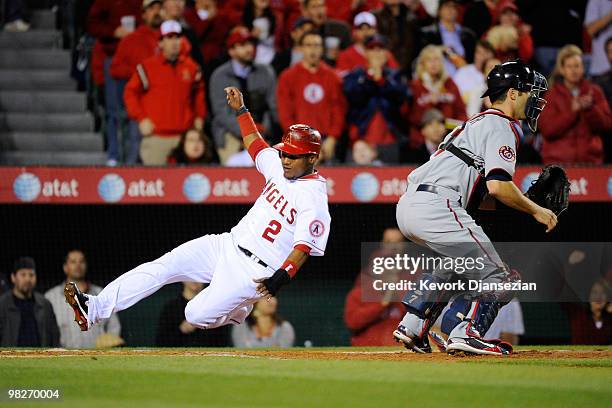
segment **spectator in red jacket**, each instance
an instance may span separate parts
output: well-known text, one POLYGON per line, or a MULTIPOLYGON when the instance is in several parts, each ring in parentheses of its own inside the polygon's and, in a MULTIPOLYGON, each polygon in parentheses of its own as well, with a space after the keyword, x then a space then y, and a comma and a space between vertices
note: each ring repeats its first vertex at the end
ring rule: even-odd
MULTIPOLYGON (((363 270, 356 280, 354 286, 347 296, 345 305, 344 318, 346 325, 351 332, 351 346, 387 346, 394 345, 396 341, 388 334, 393 332, 405 312, 404 306, 399 302, 391 302, 386 294, 380 302, 367 302, 363 300, 361 283, 362 275, 369 272, 363 270)), ((384 231, 382 242, 386 244, 400 243, 404 242, 404 237, 397 228, 389 228, 384 231)))
POLYGON ((155 54, 158 48, 160 35, 159 28, 162 22, 161 13, 161 0, 143 0, 142 23, 136 30, 120 40, 115 54, 114 54, 110 68, 111 75, 114 79, 126 81, 130 79, 136 68, 136 66, 147 58, 155 54))
POLYGON ((140 155, 144 165, 164 165, 171 151, 178 145, 181 134, 187 131, 192 126, 200 131, 203 127, 206 111, 204 100, 204 85, 200 69, 196 62, 181 52, 181 25, 172 19, 162 23, 160 45, 161 53, 147 59, 136 67, 136 71, 127 84, 124 95, 128 113, 131 119, 138 121, 143 140, 140 147, 140 155))
POLYGON ((120 160, 118 134, 120 126, 120 117, 123 106, 121 97, 123 90, 122 85, 110 75, 110 67, 119 42, 123 38, 134 31, 136 24, 140 22, 143 4, 143 0, 95 0, 89 11, 87 22, 87 29, 100 45, 104 55, 104 87, 105 103, 107 148, 107 165, 115 166, 120 160))
POLYGON ((224 55, 225 47, 225 39, 232 28, 239 21, 233 19, 231 15, 223 9, 218 8, 218 0, 196 0, 194 7, 187 8, 184 14, 185 19, 195 33, 200 45, 200 49, 205 65, 205 70, 212 72, 216 66, 220 65, 220 59, 224 55))
MULTIPOLYGON (((154 54, 158 48, 159 36, 159 28, 162 22, 161 13, 161 0, 143 0, 143 6, 142 19, 143 23, 136 30, 125 37, 120 41, 110 67, 111 76, 119 82, 119 88, 123 89, 125 85, 135 71, 137 64, 141 63, 146 59, 154 54)), ((139 153, 140 136, 137 123, 133 121, 129 121, 128 128, 129 140, 125 141, 119 146, 120 156, 126 164, 134 164, 138 161, 139 153), (121 145, 126 146, 126 151, 121 154, 121 145)))
POLYGON ((423 142, 423 137, 419 128, 425 112, 430 109, 435 108, 441 112, 445 118, 463 121, 467 120, 466 108, 456 85, 448 75, 444 67, 444 57, 440 46, 429 45, 422 50, 417 60, 415 78, 412 82, 413 101, 410 113, 411 132, 409 145, 413 148, 419 148, 423 142))
POLYGON ((321 152, 321 160, 328 161, 334 158, 337 139, 341 136, 344 126, 346 110, 346 102, 343 94, 341 81, 333 70, 322 61, 323 47, 323 40, 320 34, 316 32, 308 32, 301 37, 300 44, 303 54, 303 60, 282 72, 279 78, 277 88, 277 101, 279 121, 284 129, 295 123, 305 123, 319 130, 324 137, 321 152))
POLYGON ((603 146, 600 134, 612 128, 612 113, 603 92, 600 87, 584 79, 584 67, 582 59, 582 52, 577 46, 568 45, 560 49, 557 58, 556 66, 551 80, 552 86, 545 96, 548 103, 540 118, 539 125, 544 140, 541 153, 544 163, 580 163, 603 164, 603 146))
MULTIPOLYGON (((357 68, 365 68, 367 65, 367 60, 365 54, 365 48, 364 44, 367 39, 377 34, 377 21, 375 16, 369 12, 361 12, 355 16, 353 23, 353 36, 354 44, 340 52, 336 65, 336 70, 341 77, 345 76, 349 72, 357 68)), ((399 64, 391 52, 387 50, 387 58, 386 66, 395 69, 399 68, 399 64)))

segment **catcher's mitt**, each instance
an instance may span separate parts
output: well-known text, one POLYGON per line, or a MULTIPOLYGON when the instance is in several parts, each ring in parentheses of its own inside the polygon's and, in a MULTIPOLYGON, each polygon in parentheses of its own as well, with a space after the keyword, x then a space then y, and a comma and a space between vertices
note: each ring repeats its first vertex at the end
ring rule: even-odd
POLYGON ((570 183, 565 171, 562 167, 555 165, 546 165, 543 169, 537 180, 535 180, 525 194, 529 198, 540 206, 550 209, 558 216, 569 207, 569 199, 570 183))

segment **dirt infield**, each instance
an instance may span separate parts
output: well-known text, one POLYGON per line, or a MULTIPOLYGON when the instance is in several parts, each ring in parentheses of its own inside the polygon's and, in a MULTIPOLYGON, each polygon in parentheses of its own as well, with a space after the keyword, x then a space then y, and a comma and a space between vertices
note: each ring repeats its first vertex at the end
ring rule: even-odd
MULTIPOLYGON (((257 358, 287 360, 295 359, 300 360, 366 360, 389 361, 406 361, 455 362, 467 359, 496 359, 501 357, 491 356, 450 356, 444 353, 418 354, 402 350, 328 350, 306 349, 270 350, 219 350, 209 351, 205 350, 145 349, 76 350, 57 349, 47 349, 43 350, 0 350, 0 358, 33 358, 78 356, 95 358, 99 356, 188 356, 242 358, 257 358)), ((516 351, 512 355, 500 358, 522 359, 612 359, 612 349, 595 349, 589 350, 531 350, 527 349, 516 351)))

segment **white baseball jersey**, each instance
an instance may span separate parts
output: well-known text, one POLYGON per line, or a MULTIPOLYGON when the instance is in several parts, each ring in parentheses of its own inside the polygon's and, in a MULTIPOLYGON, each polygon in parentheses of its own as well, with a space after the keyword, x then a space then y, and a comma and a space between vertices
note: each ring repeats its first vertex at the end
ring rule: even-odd
POLYGON ((515 172, 516 156, 521 131, 519 123, 496 109, 489 109, 469 119, 462 127, 454 129, 444 140, 444 145, 450 141, 474 160, 478 169, 469 166, 449 151, 439 150, 433 154, 428 162, 411 172, 408 177, 408 184, 426 184, 447 187, 458 192, 462 199, 461 204, 465 209, 473 197, 479 181, 495 179, 506 181, 511 180, 515 172))
POLYGON ((255 160, 256 168, 266 178, 266 183, 261 194, 249 211, 231 231, 235 241, 239 246, 248 250, 274 269, 279 269, 295 245, 301 244, 310 247, 310 256, 320 256, 324 254, 330 230, 331 217, 329 213, 326 180, 317 173, 293 180, 286 179, 283 174, 283 167, 277 150, 269 147, 258 152, 255 160))

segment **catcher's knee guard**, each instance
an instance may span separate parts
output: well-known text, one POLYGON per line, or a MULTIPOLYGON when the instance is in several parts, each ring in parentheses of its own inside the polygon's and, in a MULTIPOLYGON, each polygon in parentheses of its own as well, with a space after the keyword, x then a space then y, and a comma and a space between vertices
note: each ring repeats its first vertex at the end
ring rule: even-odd
POLYGON ((445 313, 442 320, 441 327, 442 332, 450 336, 454 329, 459 326, 462 322, 466 322, 465 331, 468 336, 477 337, 482 337, 489 329, 497 315, 501 307, 507 303, 499 300, 495 294, 486 294, 473 298, 469 295, 461 295, 454 299, 449 308, 445 313))
MULTIPOLYGON (((457 334, 452 332, 463 322, 467 323, 460 326, 465 329, 465 334, 474 337, 483 337, 492 324, 502 306, 506 305, 512 298, 514 294, 512 291, 497 291, 495 292, 483 293, 475 295, 465 294, 457 296, 452 302, 448 311, 444 314, 441 326, 442 331, 450 336, 457 334)), ((507 267, 500 271, 505 276, 505 280, 510 282, 520 279, 519 273, 513 270, 508 272, 507 267)))
MULTIPOLYGON (((429 329, 436 321, 446 304, 442 299, 446 298, 446 291, 432 291, 434 290, 423 291, 417 288, 416 290, 412 290, 407 292, 402 300, 407 310, 407 316, 403 319, 412 327, 406 327, 410 331, 420 338, 427 335, 429 329)), ((420 279, 421 281, 438 282, 445 282, 445 281, 430 274, 423 274, 420 279)))

